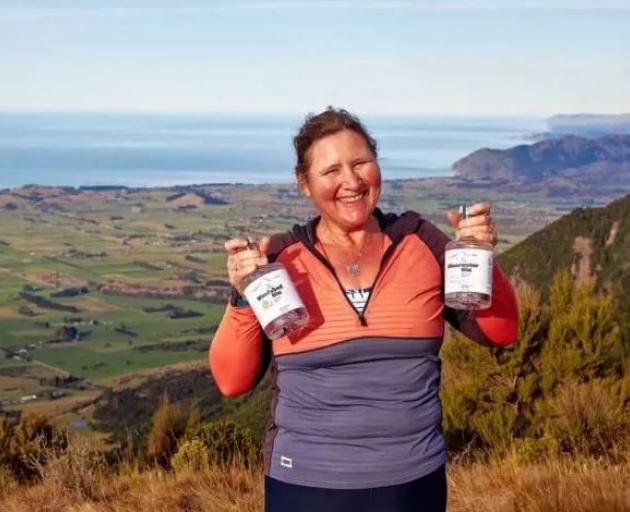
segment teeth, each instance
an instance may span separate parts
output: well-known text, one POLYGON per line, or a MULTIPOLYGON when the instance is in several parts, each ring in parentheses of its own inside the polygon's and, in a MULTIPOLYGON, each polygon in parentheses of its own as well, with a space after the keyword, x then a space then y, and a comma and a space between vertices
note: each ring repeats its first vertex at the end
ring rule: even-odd
POLYGON ((344 197, 337 199, 341 202, 347 204, 353 203, 358 201, 365 195, 362 193, 352 196, 344 197))

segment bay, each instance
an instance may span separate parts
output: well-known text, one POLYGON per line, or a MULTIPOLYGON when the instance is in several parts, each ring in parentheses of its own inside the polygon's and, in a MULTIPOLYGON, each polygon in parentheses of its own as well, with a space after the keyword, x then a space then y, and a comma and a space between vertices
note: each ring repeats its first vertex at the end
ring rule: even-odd
MULTIPOLYGON (((90 113, 30 112, 2 112, 0 116, 0 188, 11 188, 31 184, 66 186, 94 186, 117 185, 133 187, 167 186, 202 183, 260 183, 293 181, 294 155, 291 140, 305 116, 299 115, 90 113)), ((450 167, 454 161, 479 148, 486 147, 501 149, 529 142, 530 135, 546 130, 545 120, 532 118, 466 118, 435 116, 410 117, 362 116, 362 120, 378 142, 380 162, 384 179, 401 179, 446 176, 452 175, 450 167)))

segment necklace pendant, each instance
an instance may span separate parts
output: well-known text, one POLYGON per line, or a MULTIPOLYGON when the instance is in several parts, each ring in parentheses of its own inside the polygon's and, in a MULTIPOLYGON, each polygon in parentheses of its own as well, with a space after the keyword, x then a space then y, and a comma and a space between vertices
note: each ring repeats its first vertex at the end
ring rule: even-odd
POLYGON ((358 262, 356 262, 350 264, 346 266, 346 269, 349 275, 355 277, 353 276, 357 276, 360 272, 360 266, 358 262))

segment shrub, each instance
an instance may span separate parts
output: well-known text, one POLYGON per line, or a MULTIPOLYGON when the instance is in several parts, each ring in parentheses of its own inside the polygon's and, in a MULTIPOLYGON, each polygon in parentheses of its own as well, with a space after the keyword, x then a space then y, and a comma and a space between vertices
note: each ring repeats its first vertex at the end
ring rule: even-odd
POLYGON ((545 431, 558 442, 561 449, 566 452, 600 456, 613 454, 615 444, 620 441, 630 428, 630 420, 625 413, 623 404, 619 398, 619 381, 610 379, 598 379, 585 383, 572 381, 565 384, 555 396, 541 406, 541 410, 546 417, 545 431))
POLYGON ((444 430, 451 452, 465 452, 475 458, 497 457, 516 451, 519 457, 526 460, 538 460, 544 456, 562 453, 600 456, 626 444, 630 438, 630 374, 630 360, 625 359, 619 327, 614 319, 614 305, 611 296, 596 293, 591 281, 575 288, 569 271, 561 271, 555 276, 550 292, 549 305, 541 305, 539 293, 530 286, 521 283, 517 288, 519 303, 519 336, 516 344, 510 347, 489 349, 475 345, 458 334, 451 334, 443 347, 444 364, 442 398, 444 409, 444 430))
POLYGON ((250 430, 227 420, 202 423, 188 430, 171 462, 180 471, 189 468, 193 468, 197 465, 204 466, 223 466, 236 463, 249 467, 259 463, 261 459, 261 448, 260 443, 256 442, 250 430))
POLYGON ((66 495, 81 500, 98 498, 98 482, 107 469, 105 454, 92 445, 87 439, 75 437, 65 450, 51 450, 45 464, 35 466, 41 480, 66 495))
POLYGON ((37 468, 46 465, 51 454, 55 451, 64 451, 68 445, 67 433, 54 427, 48 420, 40 416, 26 416, 17 425, 11 424, 4 418, 0 423, 0 466, 11 472, 18 481, 26 481, 34 479, 39 473, 37 468))
POLYGON ((207 447, 201 439, 197 438, 192 438, 181 443, 176 453, 171 460, 171 467, 178 473, 198 471, 208 469, 210 465, 210 458, 207 447))
POLYGON ((15 478, 13 472, 9 466, 4 464, 0 466, 0 498, 13 492, 17 487, 19 485, 15 478))
POLYGON ((147 441, 147 455, 149 459, 167 468, 171 458, 176 451, 179 438, 183 435, 186 425, 186 420, 181 405, 171 403, 167 393, 164 392, 161 403, 155 411, 152 417, 151 429, 147 441))

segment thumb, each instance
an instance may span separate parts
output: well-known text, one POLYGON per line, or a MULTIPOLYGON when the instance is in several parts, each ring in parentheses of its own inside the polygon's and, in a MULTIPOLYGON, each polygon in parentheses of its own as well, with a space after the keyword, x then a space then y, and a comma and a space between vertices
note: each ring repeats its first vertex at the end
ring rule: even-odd
POLYGON ((261 255, 266 256, 270 246, 271 240, 269 236, 265 236, 260 239, 258 246, 259 244, 259 250, 261 254, 261 255))
POLYGON ((446 214, 446 217, 450 225, 456 230, 458 229, 458 226, 461 219, 461 215, 455 210, 448 210, 446 214))

